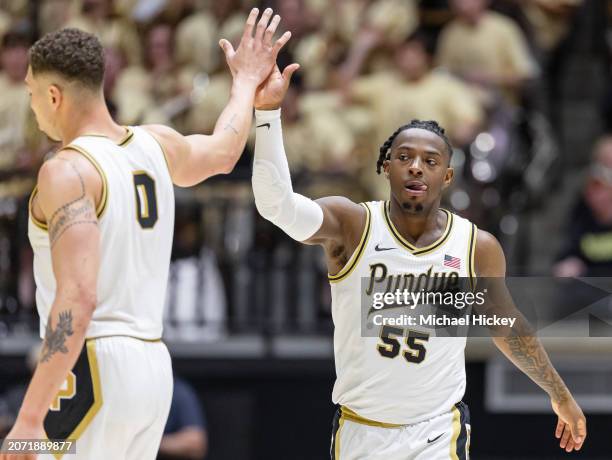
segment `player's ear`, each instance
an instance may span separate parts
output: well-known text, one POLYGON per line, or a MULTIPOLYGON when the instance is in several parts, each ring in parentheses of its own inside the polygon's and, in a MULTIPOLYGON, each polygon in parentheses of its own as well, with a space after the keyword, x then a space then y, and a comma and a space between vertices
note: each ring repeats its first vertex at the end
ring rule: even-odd
POLYGON ((446 189, 452 182, 454 175, 454 170, 452 167, 448 167, 446 171, 443 183, 443 189, 446 189))
POLYGON ((390 161, 389 159, 385 159, 383 163, 383 170, 386 178, 389 179, 390 169, 390 161))
POLYGON ((54 84, 50 84, 52 85, 49 85, 47 93, 48 93, 48 98, 51 105, 56 111, 62 101, 63 96, 61 91, 59 87, 54 84))

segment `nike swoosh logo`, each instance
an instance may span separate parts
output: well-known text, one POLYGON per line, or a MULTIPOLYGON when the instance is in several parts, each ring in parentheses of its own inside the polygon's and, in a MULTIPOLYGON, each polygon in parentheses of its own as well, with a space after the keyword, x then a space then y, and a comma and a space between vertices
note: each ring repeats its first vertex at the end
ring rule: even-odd
POLYGON ((437 440, 445 434, 446 433, 443 433, 439 435, 433 439, 429 439, 428 437, 427 442, 428 444, 431 443, 435 442, 437 440))
POLYGON ((378 243, 375 247, 375 251, 384 251, 396 249, 397 248, 383 248, 379 247, 379 245, 378 243))
POLYGON ((270 127, 270 123, 263 123, 265 124, 258 125, 257 128, 263 127, 267 127, 269 131, 270 127))

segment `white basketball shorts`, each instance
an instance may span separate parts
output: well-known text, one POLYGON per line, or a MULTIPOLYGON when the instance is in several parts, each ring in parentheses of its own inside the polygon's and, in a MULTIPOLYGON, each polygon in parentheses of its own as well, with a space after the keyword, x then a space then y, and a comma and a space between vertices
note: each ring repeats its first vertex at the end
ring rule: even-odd
POLYGON ((410 425, 393 425, 365 419, 344 406, 339 407, 334 418, 331 451, 331 460, 469 460, 470 423, 468 406, 460 401, 449 411, 422 422, 410 425))
POLYGON ((125 336, 112 336, 87 340, 79 359, 53 402, 45 419, 45 430, 49 439, 76 439, 76 455, 39 455, 39 460, 53 460, 62 458, 66 460, 155 460, 172 401, 173 381, 170 354, 162 341, 147 341, 125 336))

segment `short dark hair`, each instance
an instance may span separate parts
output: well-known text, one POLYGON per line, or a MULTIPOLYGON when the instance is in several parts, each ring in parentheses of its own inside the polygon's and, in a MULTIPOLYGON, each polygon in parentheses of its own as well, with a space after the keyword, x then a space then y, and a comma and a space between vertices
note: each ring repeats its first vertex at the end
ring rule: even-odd
POLYGON ((409 129, 423 129, 432 132, 442 139, 445 143, 449 157, 449 160, 452 155, 453 149, 449 140, 445 134, 445 130, 435 121, 431 120, 425 121, 414 119, 408 124, 400 126, 384 143, 379 150, 379 156, 376 170, 378 174, 380 174, 382 166, 385 160, 389 159, 391 145, 392 145, 396 137, 403 131, 409 129))
POLYGON ((91 89, 97 89, 101 87, 104 77, 104 53, 102 45, 95 35, 83 31, 75 28, 66 28, 47 34, 37 41, 30 49, 30 64, 33 74, 49 72, 54 72, 70 81, 76 81, 91 89))

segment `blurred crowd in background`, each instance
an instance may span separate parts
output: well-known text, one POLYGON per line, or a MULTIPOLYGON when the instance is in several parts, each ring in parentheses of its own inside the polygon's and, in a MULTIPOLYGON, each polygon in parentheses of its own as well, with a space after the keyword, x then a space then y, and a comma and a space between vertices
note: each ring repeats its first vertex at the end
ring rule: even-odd
MULTIPOLYGON (((165 123, 184 133, 210 133, 229 98, 231 78, 217 41, 223 36, 237 45, 249 8, 270 6, 282 16, 281 29, 292 31, 292 38, 278 59, 281 67, 296 61, 301 64, 282 107, 285 146, 297 190, 313 198, 339 193, 359 201, 388 198, 386 181, 374 171, 381 144, 400 126, 414 118, 438 120, 454 144, 455 183, 445 196, 444 206, 469 218, 498 236, 507 248, 509 264, 523 274, 543 269, 532 258, 534 233, 545 243, 550 235, 525 224, 528 215, 545 211, 551 200, 565 195, 556 218, 572 222, 547 250, 551 258, 543 271, 564 276, 611 273, 612 257, 612 140, 604 135, 612 126, 612 86, 609 77, 611 1, 591 0, 211 0, 0 0, 0 336, 36 329, 31 253, 27 240, 28 198, 41 163, 57 148, 38 131, 23 80, 27 71, 29 46, 44 33, 63 27, 76 27, 98 34, 106 50, 105 95, 111 112, 122 125, 165 123), (579 115, 587 129, 573 122, 579 115)), ((250 186, 253 137, 234 172, 192 189, 177 189, 177 212, 174 254, 168 293, 167 334, 212 339, 256 325, 265 330, 317 331, 322 321, 329 324, 329 298, 321 252, 301 247, 256 215, 250 186)))

